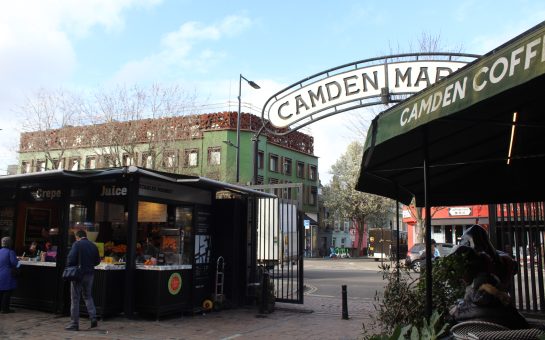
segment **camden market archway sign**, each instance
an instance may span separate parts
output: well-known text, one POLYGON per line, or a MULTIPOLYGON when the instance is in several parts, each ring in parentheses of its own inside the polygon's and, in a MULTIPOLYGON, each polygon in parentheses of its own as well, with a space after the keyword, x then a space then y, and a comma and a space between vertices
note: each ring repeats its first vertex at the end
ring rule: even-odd
MULTIPOLYGON (((275 94, 268 99, 263 108, 262 115, 263 120, 271 123, 277 129, 268 129, 270 133, 277 135, 285 135, 321 119, 343 112, 366 106, 399 102, 408 97, 445 78, 479 56, 473 54, 451 53, 419 53, 415 54, 400 54, 367 59, 339 66, 313 75, 291 85, 275 94)), ((442 97, 434 98, 430 105, 436 106, 460 93, 459 88, 453 88, 442 97)))

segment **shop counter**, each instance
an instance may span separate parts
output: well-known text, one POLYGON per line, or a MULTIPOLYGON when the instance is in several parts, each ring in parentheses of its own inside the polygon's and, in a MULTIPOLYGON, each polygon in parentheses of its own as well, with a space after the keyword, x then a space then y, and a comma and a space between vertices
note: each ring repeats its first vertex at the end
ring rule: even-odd
MULTIPOLYGON (((123 311, 125 272, 125 264, 118 264, 102 263, 95 267, 93 286, 92 293, 97 313, 97 317, 103 318, 119 314, 123 311)), ((82 296, 80 299, 80 311, 83 315, 87 315, 87 310, 82 296)))
POLYGON ((135 303, 136 311, 142 314, 154 315, 157 318, 169 314, 182 313, 190 310, 191 306, 190 300, 191 282, 191 265, 137 265, 135 276, 135 303))
POLYGON ((55 262, 44 262, 29 260, 19 260, 20 266, 20 276, 17 280, 17 287, 13 293, 12 298, 12 305, 51 312, 57 312, 61 309, 59 294, 60 275, 55 262))

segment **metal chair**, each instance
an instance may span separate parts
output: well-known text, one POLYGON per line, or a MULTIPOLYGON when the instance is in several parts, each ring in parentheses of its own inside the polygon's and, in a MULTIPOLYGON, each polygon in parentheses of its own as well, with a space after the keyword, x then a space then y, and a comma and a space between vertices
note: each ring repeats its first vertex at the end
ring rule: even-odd
POLYGON ((451 327, 451 332, 455 340, 464 340, 475 339, 469 337, 470 332, 472 334, 483 332, 496 331, 504 331, 509 329, 501 325, 489 322, 473 320, 461 322, 451 327))

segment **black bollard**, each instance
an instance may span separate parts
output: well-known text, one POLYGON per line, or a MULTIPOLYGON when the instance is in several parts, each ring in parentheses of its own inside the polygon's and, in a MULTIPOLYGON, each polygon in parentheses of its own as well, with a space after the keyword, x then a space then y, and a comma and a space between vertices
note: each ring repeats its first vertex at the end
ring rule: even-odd
POLYGON ((268 293, 269 287, 268 288, 269 278, 269 274, 266 272, 264 272, 262 278, 261 302, 260 307, 260 312, 261 314, 266 313, 270 313, 270 311, 268 307, 269 299, 268 293))
POLYGON ((342 319, 344 320, 348 320, 349 318, 348 314, 347 301, 347 287, 346 285, 342 285, 342 319))

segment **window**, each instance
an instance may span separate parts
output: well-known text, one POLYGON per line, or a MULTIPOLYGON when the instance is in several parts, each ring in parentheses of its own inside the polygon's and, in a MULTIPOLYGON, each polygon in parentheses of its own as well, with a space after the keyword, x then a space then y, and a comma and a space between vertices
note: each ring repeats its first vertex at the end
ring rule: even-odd
POLYGON ((283 171, 285 175, 291 176, 292 174, 292 160, 288 158, 285 158, 284 161, 284 167, 283 171))
POLYGON ((314 181, 317 180, 317 169, 315 165, 310 165, 309 168, 309 179, 314 181))
POLYGON ((30 173, 31 169, 31 162, 26 161, 22 161, 21 166, 21 173, 30 173))
POLYGON ((95 156, 87 156, 86 159, 85 164, 85 168, 88 169, 96 169, 97 165, 97 157, 95 156))
POLYGON ((331 246, 334 247, 336 246, 336 238, 334 237, 333 236, 331 246))
POLYGON ((75 158, 70 158, 69 161, 68 165, 68 169, 74 171, 79 170, 80 164, 80 158, 78 157, 73 157, 75 158))
POLYGON ((42 172, 46 171, 46 161, 44 160, 37 160, 36 163, 36 172, 42 172))
POLYGON ((342 230, 346 231, 349 231, 350 223, 349 221, 345 221, 344 224, 344 229, 342 230))
POLYGON ((258 169, 263 169, 264 167, 264 152, 262 151, 258 151, 258 169))
POLYGON ((269 171, 273 172, 277 172, 279 171, 278 156, 273 154, 270 154, 269 159, 269 171))
POLYGON ((166 168, 172 168, 176 167, 176 152, 172 150, 168 151, 165 151, 163 158, 163 167, 166 168))
POLYGON ((62 170, 63 168, 63 160, 55 159, 53 159, 52 162, 52 166, 51 168, 55 170, 62 170))
POLYGON ((317 194, 318 188, 315 186, 311 186, 310 188, 309 201, 309 205, 316 205, 317 203, 317 194))
POLYGON ((184 167, 197 167, 198 165, 198 150, 196 149, 187 149, 185 150, 184 151, 184 167))
POLYGON ((104 167, 108 167, 115 166, 115 159, 113 155, 109 154, 106 154, 102 156, 103 158, 103 165, 104 167))
POLYGON ((211 165, 220 165, 221 163, 221 148, 219 147, 210 147, 212 148, 208 148, 208 164, 211 165))
POLYGON ((151 153, 149 152, 145 152, 143 153, 142 154, 142 166, 146 168, 150 168, 153 169, 153 158, 151 153))
POLYGON ((305 164, 303 162, 299 162, 298 160, 297 165, 297 177, 302 178, 304 178, 304 174, 305 164))
POLYGON ((122 159, 122 165, 125 166, 130 166, 134 164, 134 160, 133 157, 128 154, 123 154, 122 159))

